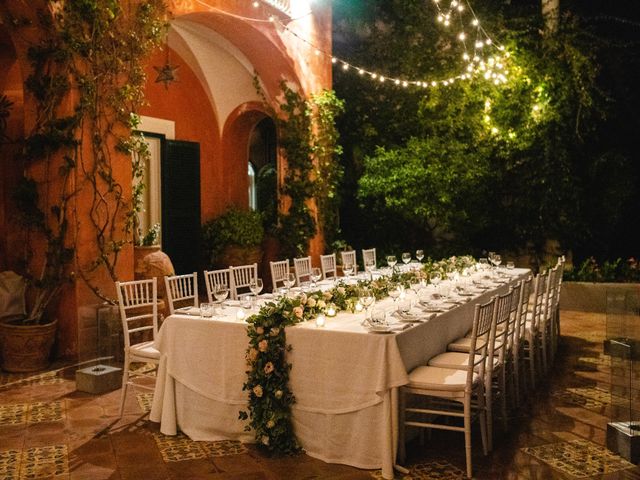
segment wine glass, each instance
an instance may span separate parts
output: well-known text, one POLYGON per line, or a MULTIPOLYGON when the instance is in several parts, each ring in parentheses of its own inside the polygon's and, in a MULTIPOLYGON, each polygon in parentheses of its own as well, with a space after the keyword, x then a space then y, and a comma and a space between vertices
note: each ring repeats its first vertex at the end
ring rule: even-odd
POLYGON ((292 273, 288 273, 286 277, 284 278, 283 283, 287 290, 288 294, 296 281, 295 275, 292 273))
POLYGON ((387 263, 390 268, 391 266, 392 272, 397 263, 397 259, 395 255, 388 255, 386 258, 387 263))
POLYGON ((344 275, 347 279, 348 280, 350 276, 354 273, 354 265, 351 263, 344 263, 343 266, 343 271, 344 275))
POLYGON ((407 265, 411 260, 412 256, 410 252, 404 252, 401 257, 404 264, 407 265))
POLYGON ((310 278, 312 282, 314 288, 318 287, 317 286, 317 283, 320 279, 322 275, 321 272, 320 268, 315 267, 311 269, 310 278))
POLYGON ((223 312, 224 309, 224 302, 227 298, 229 294, 229 287, 225 284, 217 284, 214 288, 214 297, 216 298, 217 302, 223 312))
POLYGON ((389 296, 393 299, 394 303, 395 303, 400 296, 401 294, 401 290, 399 285, 392 285, 390 289, 388 291, 389 296))
POLYGON ((436 292, 438 292, 438 286, 440 283, 442 279, 442 277, 441 273, 437 272, 433 272, 430 277, 430 283, 434 285, 435 287, 436 292))
POLYGON ((360 293, 360 301, 365 308, 365 318, 363 324, 366 324, 370 315, 369 307, 371 307, 375 302, 375 297, 372 290, 368 288, 363 288, 360 293))
POLYGON ((253 306, 255 307, 257 301, 257 297, 260 292, 262 291, 263 287, 263 283, 262 279, 258 278, 256 278, 251 281, 249 287, 251 291, 254 295, 254 299, 253 306))
POLYGON ((425 279, 423 278, 417 278, 415 283, 411 284, 411 288, 414 292, 415 293, 417 298, 419 298, 419 293, 426 285, 425 279))
POLYGON ((417 251, 416 249, 416 256, 417 260, 421 263, 423 258, 424 258, 424 252, 422 249, 418 249, 417 251))
POLYGON ((500 254, 494 254, 493 258, 493 262, 497 269, 502 262, 500 254))

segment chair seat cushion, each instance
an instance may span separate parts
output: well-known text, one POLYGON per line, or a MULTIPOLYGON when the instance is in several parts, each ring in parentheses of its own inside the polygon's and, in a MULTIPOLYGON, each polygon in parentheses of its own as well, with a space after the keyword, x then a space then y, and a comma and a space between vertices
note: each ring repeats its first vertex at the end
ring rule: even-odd
MULTIPOLYGON (((464 391, 467 379, 467 371, 459 369, 450 369, 427 366, 419 366, 409 373, 409 388, 414 388, 430 390, 455 391, 464 391)), ((479 382, 480 378, 478 374, 474 372, 473 383, 479 382)))
MULTIPOLYGON (((448 345, 447 347, 447 351, 468 353, 471 346, 471 337, 462 337, 455 340, 448 345)), ((481 347, 485 340, 481 338, 477 340, 477 347, 481 347)))
MULTIPOLYGON (((435 367, 453 369, 467 369, 469 356, 467 353, 453 352, 445 352, 434 357, 429 360, 428 365, 435 367)), ((500 365, 498 358, 495 356, 493 360, 495 369, 500 365)), ((481 357, 477 355, 477 360, 479 361, 481 357)))
POLYGON ((153 346, 155 342, 151 341, 146 341, 135 345, 131 345, 129 350, 131 354, 140 357, 145 357, 151 359, 160 359, 160 352, 153 346))

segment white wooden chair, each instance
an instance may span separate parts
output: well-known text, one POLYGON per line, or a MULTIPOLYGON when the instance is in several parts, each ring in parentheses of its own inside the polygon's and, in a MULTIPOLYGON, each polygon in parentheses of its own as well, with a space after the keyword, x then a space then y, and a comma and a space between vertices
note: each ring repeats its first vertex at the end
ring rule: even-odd
POLYGON ((541 355, 541 343, 540 323, 544 313, 548 276, 548 272, 540 273, 535 277, 534 288, 534 294, 529 300, 524 331, 524 340, 523 357, 528 365, 532 389, 536 389, 536 382, 537 376, 541 371, 542 366, 541 355))
POLYGON ((375 247, 370 249, 362 249, 363 261, 365 267, 365 271, 368 265, 373 265, 373 268, 375 268, 377 264, 376 257, 376 251, 375 247))
POLYGON ((250 287, 251 283, 258 278, 257 269, 257 263, 241 266, 236 267, 230 266, 229 269, 231 281, 230 286, 230 298, 236 300, 251 294, 250 287))
POLYGON ((134 382, 135 377, 152 377, 143 373, 129 371, 131 362, 151 363, 157 366, 160 360, 160 352, 153 346, 158 329, 157 290, 157 278, 152 279, 126 282, 116 282, 116 286, 120 316, 122 323, 124 342, 124 360, 121 398, 119 416, 123 415, 127 389, 129 385, 136 386, 153 391, 154 387, 134 382))
POLYGON ((487 360, 487 342, 481 340, 489 335, 493 324, 495 303, 495 297, 485 304, 475 306, 471 340, 467 361, 463 368, 453 369, 431 366, 420 366, 409 372, 409 384, 400 388, 399 403, 399 459, 403 462, 405 452, 404 431, 406 426, 441 429, 464 432, 467 476, 472 479, 472 458, 471 425, 473 416, 478 416, 480 421, 483 449, 485 456, 488 452, 488 444, 484 385, 485 367, 487 360), (433 401, 434 405, 427 405, 427 408, 405 407, 407 394, 419 395, 433 401), (446 423, 435 423, 438 418, 454 417, 463 419, 463 427, 446 423), (407 413, 427 417, 424 421, 408 419, 407 413))
POLYGON ((311 257, 307 255, 307 257, 298 258, 294 258, 294 270, 296 278, 296 285, 301 287, 302 283, 306 283, 311 281, 311 272, 312 268, 311 257))
POLYGON ((334 252, 333 254, 321 255, 320 260, 321 258, 321 266, 324 279, 335 278, 337 277, 337 266, 336 255, 334 252))
POLYGON ((165 277, 166 294, 169 307, 170 314, 174 314, 175 310, 179 307, 184 307, 189 306, 198 307, 199 303, 198 294, 198 289, 197 272, 191 274, 168 276, 165 277))
POLYGON ((286 280, 290 270, 290 265, 288 259, 280 261, 270 262, 270 267, 272 283, 272 291, 275 293, 280 288, 284 287, 284 281, 286 280))
POLYGON ((516 406, 520 406, 521 378, 522 382, 523 391, 527 391, 527 379, 523 363, 524 359, 524 354, 523 350, 526 334, 526 329, 527 309, 530 296, 532 292, 533 280, 533 276, 529 275, 527 278, 521 281, 521 285, 520 296, 518 300, 518 307, 516 313, 516 322, 512 354, 513 358, 515 399, 516 406), (521 371, 524 374, 520 376, 521 371))
POLYGON ((556 319, 555 319, 559 298, 559 282, 560 270, 558 264, 548 272, 548 278, 542 318, 540 325, 543 371, 545 374, 548 372, 554 357, 555 339, 554 331, 556 319))
POLYGON ((229 289, 231 282, 229 269, 221 269, 219 270, 209 271, 205 270, 204 273, 205 282, 208 300, 209 303, 213 303, 216 301, 214 295, 214 290, 217 285, 226 285, 229 289))
MULTIPOLYGON (((485 368, 484 386, 486 402, 488 445, 490 451, 493 447, 493 400, 500 400, 501 411, 504 429, 507 430, 506 389, 505 353, 507 341, 508 325, 510 314, 510 309, 513 298, 513 289, 506 293, 496 297, 493 323, 488 333, 477 338, 477 342, 487 342, 487 362, 485 368)), ((429 366, 454 369, 464 368, 468 362, 468 357, 473 341, 473 331, 470 337, 464 337, 448 345, 448 352, 437 355, 429 360, 429 366)))
POLYGON ((356 253, 353 249, 352 251, 342 251, 341 254, 341 264, 344 271, 344 266, 347 265, 353 265, 354 270, 353 274, 355 275, 357 272, 357 264, 356 253))

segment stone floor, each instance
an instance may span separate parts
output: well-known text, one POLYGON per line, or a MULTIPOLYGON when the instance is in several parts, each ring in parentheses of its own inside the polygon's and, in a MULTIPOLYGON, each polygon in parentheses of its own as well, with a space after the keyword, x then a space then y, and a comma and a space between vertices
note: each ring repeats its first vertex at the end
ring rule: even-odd
MULTIPOLYGON (((125 417, 118 419, 119 390, 96 396, 76 391, 74 379, 75 368, 63 366, 41 374, 33 375, 0 374, 0 479, 163 479, 167 478, 212 479, 362 479, 381 478, 380 471, 365 471, 346 466, 327 464, 304 455, 286 458, 269 458, 254 446, 231 441, 213 442, 194 442, 184 436, 170 437, 160 434, 156 425, 148 421, 147 416, 152 394, 142 390, 128 395, 125 417)), ((640 469, 604 449, 606 424, 612 407, 620 399, 609 394, 611 363, 601 348, 605 330, 605 315, 563 312, 561 322, 563 338, 555 367, 548 381, 527 397, 527 404, 510 418, 510 430, 505 433, 496 425, 496 448, 490 456, 483 457, 476 435, 474 442, 474 465, 476 479, 557 479, 572 478, 640 479, 640 469)), ((449 432, 436 432, 422 447, 417 439, 408 445, 408 475, 397 475, 403 479, 445 479, 464 478, 464 451, 462 434, 449 432)))

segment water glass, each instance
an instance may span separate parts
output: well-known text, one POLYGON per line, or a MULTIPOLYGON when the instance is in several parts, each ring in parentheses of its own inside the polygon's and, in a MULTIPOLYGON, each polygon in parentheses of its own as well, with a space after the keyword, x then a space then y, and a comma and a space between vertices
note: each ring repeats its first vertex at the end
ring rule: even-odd
POLYGON ((395 255, 390 255, 386 257, 386 260, 389 267, 393 270, 393 269, 397 263, 397 259, 395 255))
POLYGON ((283 279, 283 283, 287 290, 287 292, 289 292, 291 288, 295 285, 296 279, 295 275, 292 273, 288 273, 284 280, 283 279))
POLYGON ((405 265, 409 263, 410 262, 412 257, 411 253, 407 252, 403 252, 405 253, 402 253, 402 260, 405 265))
POLYGON ((214 311, 214 305, 209 303, 202 303, 200 304, 200 308, 201 316, 204 318, 209 318, 213 317, 214 311))
POLYGON ((343 272, 345 276, 348 279, 354 272, 354 265, 351 263, 345 263, 343 266, 343 272))
POLYGON ((412 304, 411 300, 407 298, 406 298, 399 300, 397 311, 401 313, 406 315, 410 312, 412 304))
POLYGON ((383 308, 374 308, 371 314, 371 318, 369 322, 371 326, 383 326, 387 325, 387 311, 383 308))
POLYGON ((321 278, 322 274, 321 273, 321 269, 316 267, 311 269, 310 278, 312 282, 314 288, 317 287, 317 283, 321 278))
POLYGON ((214 296, 218 302, 222 309, 224 309, 223 306, 224 301, 226 300, 229 294, 229 289, 227 285, 225 284, 219 284, 214 287, 214 296))
POLYGON ((508 263, 507 261, 506 268, 511 270, 515 268, 515 265, 513 261, 509 261, 508 263))
POLYGON ((424 251, 421 249, 417 250, 416 251, 416 256, 417 260, 421 263, 423 258, 424 258, 424 251))

